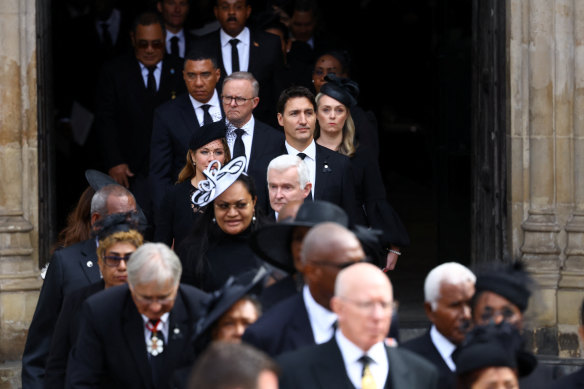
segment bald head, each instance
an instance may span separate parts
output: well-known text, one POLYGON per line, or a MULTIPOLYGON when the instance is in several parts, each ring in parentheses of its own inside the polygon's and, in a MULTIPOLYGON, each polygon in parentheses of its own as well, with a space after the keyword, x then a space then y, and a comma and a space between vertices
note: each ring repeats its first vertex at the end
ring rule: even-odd
POLYGON ((334 286, 337 275, 340 270, 364 259, 365 255, 359 241, 353 233, 341 225, 329 222, 316 225, 308 232, 302 244, 300 270, 312 296, 317 303, 330 310, 330 301, 334 294, 334 286))
POLYGON ((338 276, 335 285, 335 295, 331 302, 332 309, 338 316, 338 325, 344 336, 358 347, 365 352, 377 343, 383 341, 389 331, 393 306, 393 289, 387 276, 375 266, 367 263, 360 263, 351 266, 341 271, 338 276))

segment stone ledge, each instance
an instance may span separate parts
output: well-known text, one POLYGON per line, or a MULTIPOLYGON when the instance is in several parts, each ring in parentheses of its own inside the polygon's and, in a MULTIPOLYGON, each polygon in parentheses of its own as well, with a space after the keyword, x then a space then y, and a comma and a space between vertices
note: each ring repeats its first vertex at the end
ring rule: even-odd
POLYGON ((38 291, 41 287, 43 282, 38 273, 26 273, 28 274, 14 275, 0 275, 0 292, 34 291, 38 291))
POLYGON ((0 364, 0 389, 14 389, 21 388, 21 361, 8 361, 0 364))

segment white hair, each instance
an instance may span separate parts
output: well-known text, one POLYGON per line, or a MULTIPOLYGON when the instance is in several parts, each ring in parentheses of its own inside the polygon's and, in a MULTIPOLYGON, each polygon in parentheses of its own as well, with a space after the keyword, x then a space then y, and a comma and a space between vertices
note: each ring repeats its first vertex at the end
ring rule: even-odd
POLYGON ((436 267, 429 272, 424 283, 424 288, 425 302, 430 303, 433 311, 436 309, 438 299, 440 298, 440 288, 443 283, 457 285, 463 283, 470 282, 475 283, 476 277, 470 269, 456 262, 447 262, 436 267))
POLYGON ((155 281, 160 285, 162 285, 170 280, 175 285, 179 283, 182 271, 182 266, 180 261, 175 252, 163 243, 146 243, 134 251, 127 263, 128 283, 132 286, 149 283, 155 281))
POLYGON ((269 185, 269 173, 271 169, 275 170, 279 172, 283 172, 289 168, 296 167, 300 187, 301 187, 303 190, 310 181, 310 176, 308 168, 306 164, 302 159, 295 155, 285 154, 277 157, 273 159, 269 164, 267 169, 268 183, 269 185))

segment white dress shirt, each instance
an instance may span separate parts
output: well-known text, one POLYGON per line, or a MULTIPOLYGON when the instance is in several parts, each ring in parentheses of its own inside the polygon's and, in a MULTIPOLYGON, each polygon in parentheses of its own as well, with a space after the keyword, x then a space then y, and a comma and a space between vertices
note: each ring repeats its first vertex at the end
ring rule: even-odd
POLYGON ((298 151, 293 147, 285 140, 285 146, 289 155, 296 155, 301 152, 307 155, 304 160, 309 170, 310 174, 310 182, 312 183, 312 187, 311 191, 313 200, 314 198, 315 189, 316 183, 315 177, 316 167, 316 149, 315 142, 313 139, 311 143, 304 151, 298 151))
MULTIPOLYGON (((247 172, 251 155, 252 149, 252 144, 254 131, 255 121, 253 114, 249 121, 240 128, 246 132, 242 136, 242 140, 244 144, 245 154, 247 159, 246 164, 245 171, 247 172)), ((237 136, 235 131, 238 127, 235 126, 226 119, 227 132, 226 136, 229 149, 232 156, 233 154, 234 144, 237 136)))
POLYGON ((232 73, 232 61, 231 57, 232 45, 228 42, 232 39, 239 39, 237 46, 239 58, 239 63, 240 71, 248 71, 249 65, 250 39, 250 31, 246 26, 239 35, 234 38, 229 35, 222 29, 220 29, 220 40, 223 63, 223 65, 227 76, 232 73))
POLYGON ((447 364, 451 371, 456 372, 456 366, 452 358, 452 354, 457 347, 445 337, 438 331, 433 324, 430 331, 430 336, 433 343, 436 348, 445 362, 447 364))
POLYGON ((178 37, 178 41, 179 57, 184 58, 185 54, 186 44, 184 32, 184 29, 182 29, 177 33, 175 34, 167 30, 166 31, 166 36, 165 40, 166 46, 166 52, 170 54, 171 52, 171 38, 176 37, 174 36, 178 37))
POLYGON ((203 126, 204 122, 204 111, 201 107, 205 104, 210 105, 209 109, 209 113, 214 123, 215 122, 219 121, 222 117, 221 107, 217 91, 215 90, 213 95, 210 100, 206 103, 199 102, 195 99, 189 94, 189 97, 195 112, 196 118, 200 126, 203 126))
POLYGON ((101 28, 102 23, 107 23, 108 27, 107 28, 112 40, 112 44, 115 45, 117 41, 119 33, 121 20, 121 14, 119 10, 114 8, 111 13, 109 18, 106 20, 95 20, 96 32, 97 30, 99 39, 103 44, 103 31, 102 26, 101 28))
POLYGON ((333 312, 325 308, 316 302, 312 296, 307 285, 304 285, 302 293, 309 320, 316 344, 324 343, 330 340, 334 334, 334 330, 333 326, 337 319, 337 315, 333 312))
MULTIPOLYGON (((161 76, 162 66, 162 61, 161 61, 156 64, 156 68, 154 71, 154 75, 156 83, 156 90, 158 91, 159 89, 161 76)), ((142 75, 144 82, 145 87, 147 88, 148 84, 148 77, 149 71, 147 67, 139 61, 138 61, 140 65, 142 75)))
POLYGON ((384 388, 388 377, 389 367, 389 363, 386 350, 383 342, 378 342, 366 352, 363 351, 343 335, 342 330, 338 330, 334 335, 342 355, 347 375, 356 389, 361 389, 361 385, 363 365, 359 360, 362 356, 366 355, 372 359, 369 367, 377 388, 384 388))
MULTIPOLYGON (((160 319, 162 323, 162 327, 160 330, 162 333, 164 337, 164 345, 168 344, 169 324, 169 312, 163 314, 160 319)), ((146 323, 150 321, 149 320, 147 316, 141 314, 143 320, 144 326, 144 336, 146 344, 147 344, 148 340, 152 337, 152 334, 150 330, 146 327, 146 323)))

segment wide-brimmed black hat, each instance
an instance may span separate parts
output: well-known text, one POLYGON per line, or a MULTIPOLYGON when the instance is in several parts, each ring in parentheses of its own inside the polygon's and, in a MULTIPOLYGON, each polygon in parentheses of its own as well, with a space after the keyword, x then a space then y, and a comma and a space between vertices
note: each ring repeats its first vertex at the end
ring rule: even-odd
POLYGON ((523 340, 518 330, 515 327, 505 322, 498 324, 491 324, 476 327, 468 334, 463 343, 453 354, 453 360, 456 365, 456 373, 460 375, 488 367, 508 367, 517 370, 520 377, 528 375, 534 370, 537 365, 537 360, 534 355, 523 349, 523 340))
POLYGON ((97 192, 102 188, 108 185, 119 185, 112 177, 104 173, 97 170, 91 169, 85 170, 85 176, 90 186, 97 192))
POLYGON ((357 98, 359 94, 359 87, 357 83, 349 79, 339 77, 333 74, 327 74, 324 79, 327 82, 321 86, 320 93, 324 94, 340 102, 350 109, 356 105, 357 105, 357 98))
POLYGON ((212 297, 206 308, 206 314, 197 322, 196 326, 195 337, 197 337, 208 331, 218 319, 224 314, 238 301, 245 296, 257 289, 257 294, 259 294, 261 285, 268 274, 267 268, 263 266, 258 269, 251 270, 241 274, 236 277, 230 277, 221 289, 213 293, 212 297))
POLYGON ((219 121, 204 125, 199 129, 193 133, 190 139, 189 144, 189 150, 196 150, 217 139, 225 138, 227 129, 224 120, 219 120, 219 121))
POLYGON ((253 233, 250 239, 250 246, 255 253, 267 262, 277 267, 290 273, 296 272, 293 259, 290 248, 291 238, 291 234, 295 227, 312 227, 323 222, 335 222, 343 226, 348 228, 349 224, 349 220, 347 215, 343 209, 334 204, 324 201, 306 201, 299 209, 293 221, 284 221, 279 223, 267 225, 260 228, 253 233))

